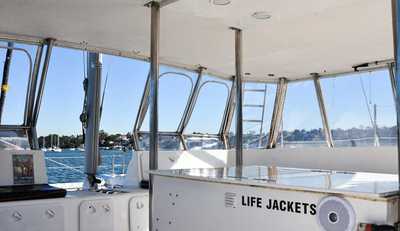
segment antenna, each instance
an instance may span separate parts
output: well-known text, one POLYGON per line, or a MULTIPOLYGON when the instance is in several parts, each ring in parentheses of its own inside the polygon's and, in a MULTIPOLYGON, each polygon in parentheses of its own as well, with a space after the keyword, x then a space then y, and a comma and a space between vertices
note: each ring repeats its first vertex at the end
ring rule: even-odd
POLYGON ((103 107, 105 96, 106 89, 107 87, 109 72, 107 72, 104 86, 102 94, 100 109, 100 120, 102 116, 103 107))
POLYGON ((377 126, 377 106, 378 105, 374 104, 373 109, 373 116, 372 114, 370 106, 371 103, 372 105, 371 99, 368 99, 362 78, 360 75, 360 83, 363 94, 368 111, 369 116, 371 125, 374 131, 374 146, 378 147, 379 146, 380 146, 379 142, 379 138, 377 126))
POLYGON ((379 147, 380 145, 378 133, 377 116, 377 104, 374 104, 374 145, 375 147, 379 147))

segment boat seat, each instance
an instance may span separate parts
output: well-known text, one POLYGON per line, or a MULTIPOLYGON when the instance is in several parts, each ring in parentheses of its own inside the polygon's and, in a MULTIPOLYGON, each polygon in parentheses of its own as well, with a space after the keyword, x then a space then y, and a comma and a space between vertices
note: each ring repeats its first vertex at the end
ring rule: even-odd
POLYGON ((27 200, 44 199, 48 199, 64 197, 66 196, 66 190, 54 187, 47 184, 37 184, 33 185, 20 185, 4 186, 0 186, 0 202, 15 201, 27 200))

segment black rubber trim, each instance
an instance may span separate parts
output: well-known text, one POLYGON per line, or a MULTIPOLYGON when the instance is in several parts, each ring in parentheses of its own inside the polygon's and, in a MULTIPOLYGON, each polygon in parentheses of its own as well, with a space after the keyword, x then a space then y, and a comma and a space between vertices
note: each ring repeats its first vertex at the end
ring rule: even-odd
POLYGON ((44 199, 61 198, 66 196, 66 190, 54 187, 47 184, 38 184, 36 185, 24 185, 4 186, 0 186, 0 202, 15 201, 27 200, 44 199))

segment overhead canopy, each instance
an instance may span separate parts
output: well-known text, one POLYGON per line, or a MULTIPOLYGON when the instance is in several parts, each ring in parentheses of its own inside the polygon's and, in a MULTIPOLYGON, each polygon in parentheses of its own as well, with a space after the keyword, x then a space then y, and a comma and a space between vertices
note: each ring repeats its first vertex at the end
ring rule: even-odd
MULTIPOLYGON (((393 58, 391 0, 348 0, 344 1, 332 0, 231 0, 229 5, 215 5, 213 0, 179 0, 161 8, 161 44, 160 49, 161 63, 193 69, 200 65, 206 67, 210 73, 227 78, 234 75, 234 32, 228 27, 236 27, 243 30, 244 48, 243 65, 246 80, 269 81, 282 77, 290 79, 301 79, 310 77, 310 73, 333 74, 352 71, 352 66, 363 63, 391 59, 393 58), (253 18, 254 12, 265 12, 272 18, 265 20, 253 18)), ((49 37, 57 39, 57 44, 63 46, 93 49, 110 53, 146 59, 149 55, 150 41, 150 10, 143 6, 144 0, 17 0, 7 1, 3 0, 0 5, 0 38, 16 38, 24 40, 44 39, 49 37)))

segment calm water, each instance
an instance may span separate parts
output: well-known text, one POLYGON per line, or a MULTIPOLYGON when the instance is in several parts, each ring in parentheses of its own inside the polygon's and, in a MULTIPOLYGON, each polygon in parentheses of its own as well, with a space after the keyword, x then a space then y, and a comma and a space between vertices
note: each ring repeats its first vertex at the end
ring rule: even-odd
MULTIPOLYGON (((50 184, 54 183, 58 183, 81 182, 85 177, 84 173, 84 169, 85 157, 84 152, 73 150, 64 150, 58 153, 54 152, 45 152, 47 169, 49 181, 50 184)), ((101 150, 101 163, 98 169, 99 175, 104 174, 111 174, 113 171, 113 161, 114 163, 114 173, 119 174, 126 173, 127 164, 128 165, 132 155, 132 151, 125 152, 117 150, 101 150)))

